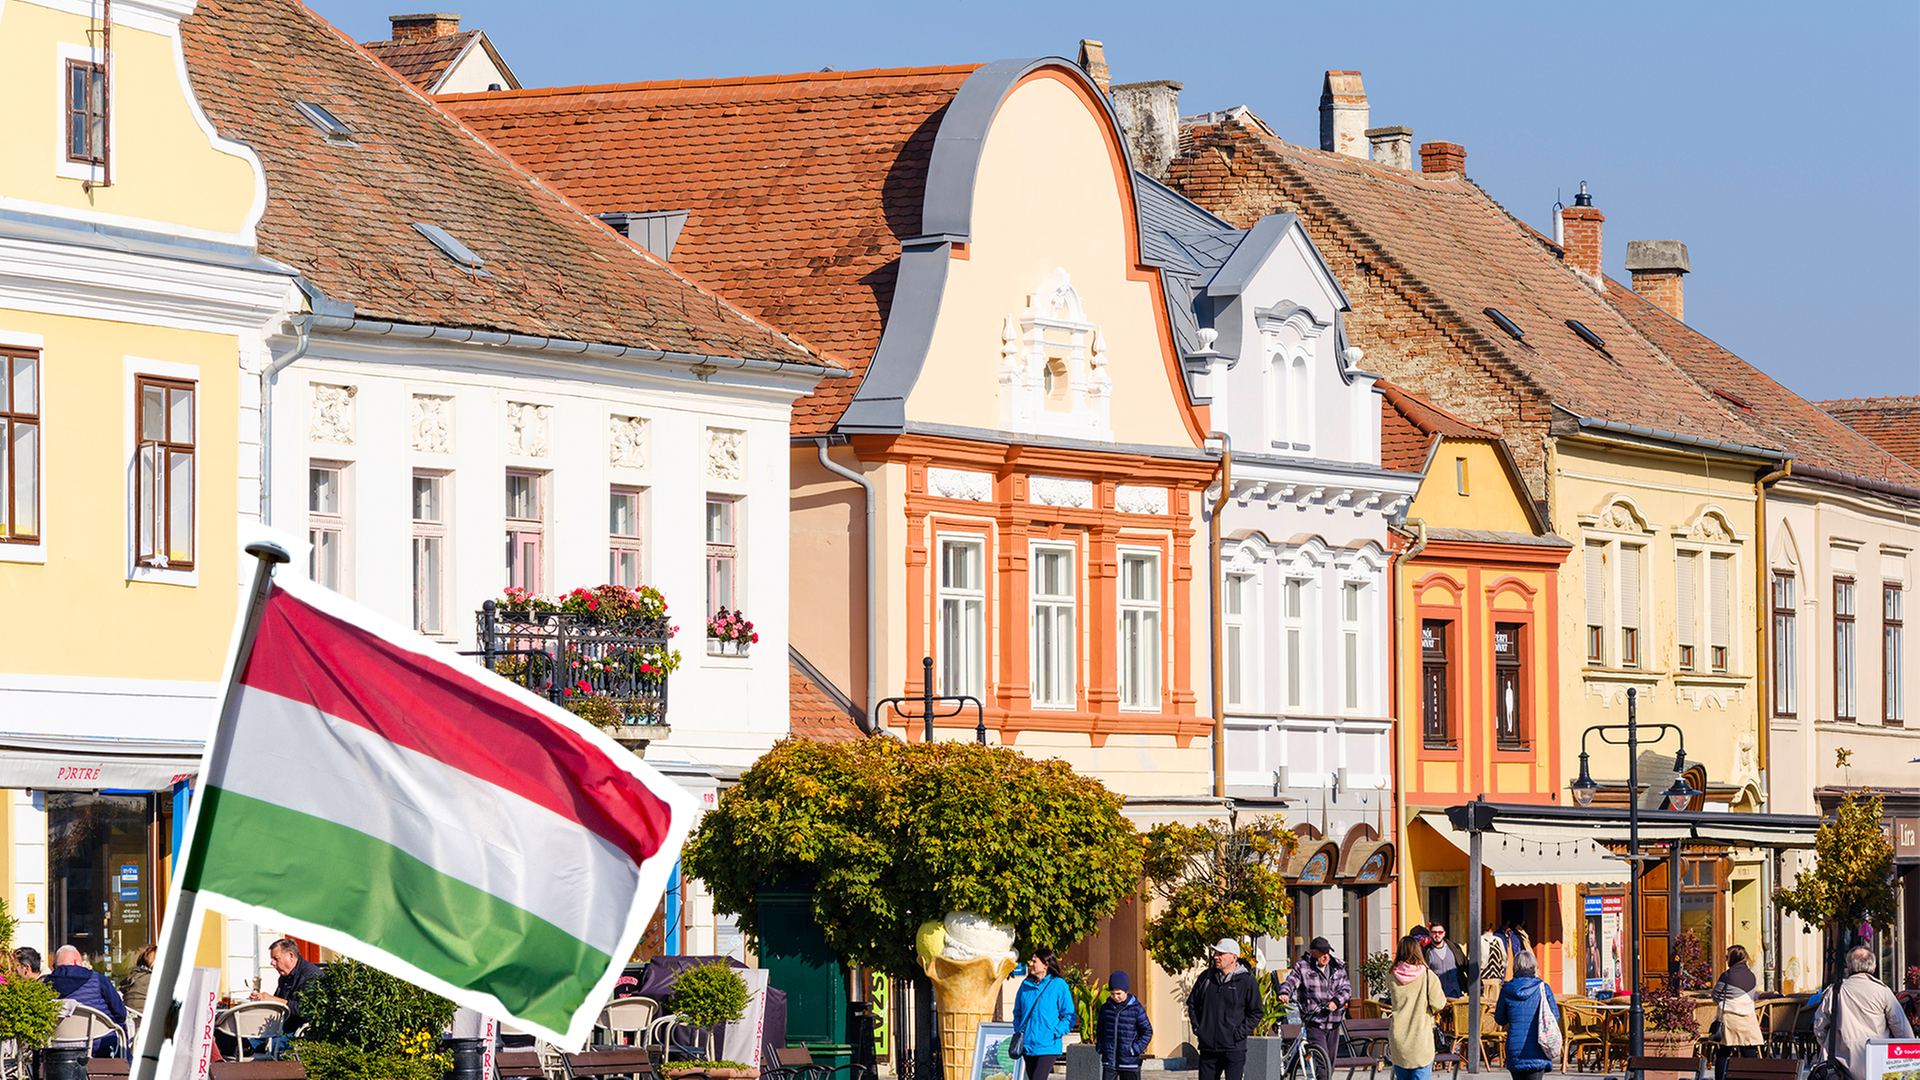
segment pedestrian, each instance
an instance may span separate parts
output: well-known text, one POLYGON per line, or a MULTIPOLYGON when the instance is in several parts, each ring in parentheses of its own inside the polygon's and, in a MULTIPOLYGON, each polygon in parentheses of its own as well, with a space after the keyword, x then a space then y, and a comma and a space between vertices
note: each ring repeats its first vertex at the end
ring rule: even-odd
POLYGON ((40 967, 42 959, 41 954, 35 948, 23 946, 14 950, 12 956, 14 973, 17 977, 28 980, 37 980, 41 978, 40 967))
POLYGON ((1482 959, 1480 972, 1483 999, 1497 996, 1501 985, 1508 976, 1508 957, 1511 955, 1502 936, 1490 925, 1481 937, 1482 959))
POLYGON ((1548 1009, 1558 1025, 1559 1012, 1550 988, 1538 976, 1536 959, 1530 951, 1522 951, 1510 957, 1510 977, 1501 985, 1494 1015, 1495 1023, 1503 1026, 1506 1034, 1505 1064, 1513 1080, 1539 1080, 1557 1064, 1539 1042, 1540 1009, 1548 1009))
POLYGON ((1105 1080, 1139 1080, 1141 1060, 1153 1037, 1153 1029, 1144 1006, 1131 994, 1128 972, 1114 970, 1108 982, 1108 1000, 1101 1004, 1096 1020, 1096 1044, 1102 1057, 1105 1080))
POLYGON ((1429 926, 1430 941, 1426 950, 1427 965, 1439 979, 1447 997, 1451 999, 1460 997, 1464 992, 1464 976, 1468 961, 1460 945, 1447 940, 1445 927, 1437 922, 1429 926))
POLYGON ((1246 1058, 1246 1041, 1259 1026, 1265 1010, 1254 973, 1239 963, 1240 947, 1234 940, 1224 938, 1213 947, 1213 967, 1199 976, 1187 998, 1188 1015, 1198 1049, 1198 1080, 1242 1080, 1246 1058))
POLYGON ((134 965, 118 983, 117 988, 121 994, 126 1008, 130 1011, 141 1011, 145 1009, 153 963, 157 953, 157 945, 149 944, 139 953, 134 965))
POLYGON ((1867 1077, 1867 1042, 1874 1038, 1912 1038, 1914 1033, 1894 992, 1876 978, 1877 962, 1871 949, 1855 946, 1845 957, 1846 976, 1822 1000, 1814 1021, 1815 1037, 1824 1054, 1832 1044, 1832 1055, 1857 1078, 1867 1077), (1830 1044, 1830 1031, 1835 1032, 1830 1044))
POLYGON ((1013 1019, 1014 1031, 1023 1038, 1022 1061, 1026 1080, 1039 1080, 1050 1075, 1054 1064, 1063 1051, 1063 1037, 1072 1027, 1077 1015, 1067 981, 1057 974, 1058 962, 1052 949, 1034 949, 1027 965, 1027 973, 1016 994, 1013 1019))
MULTIPOLYGON (((124 1031, 127 1020, 124 1003, 117 989, 105 976, 85 965, 81 951, 71 945, 62 945, 55 953, 53 966, 45 980, 60 997, 102 1012, 124 1031)), ((93 1040, 92 1057, 112 1057, 118 1053, 119 1037, 110 1033, 93 1040)))
POLYGON ((1719 1033, 1715 1055, 1715 1080, 1724 1080, 1729 1056, 1758 1057, 1762 1036, 1756 1010, 1757 979, 1749 966, 1749 954, 1743 946, 1733 944, 1726 952, 1727 967, 1713 984, 1712 997, 1718 1007, 1719 1033))
POLYGON ((1280 987, 1278 999, 1284 1005, 1297 996, 1306 1038, 1320 1045, 1326 1051, 1329 1068, 1335 1059, 1339 1024, 1353 993, 1346 965, 1332 955, 1330 943, 1323 937, 1315 937, 1280 987))
POLYGON ((1388 983, 1389 1004, 1392 1008, 1388 1055, 1396 1080, 1429 1080, 1436 1055, 1435 1022, 1448 1003, 1441 981, 1428 965, 1421 937, 1410 934, 1401 939, 1388 983))

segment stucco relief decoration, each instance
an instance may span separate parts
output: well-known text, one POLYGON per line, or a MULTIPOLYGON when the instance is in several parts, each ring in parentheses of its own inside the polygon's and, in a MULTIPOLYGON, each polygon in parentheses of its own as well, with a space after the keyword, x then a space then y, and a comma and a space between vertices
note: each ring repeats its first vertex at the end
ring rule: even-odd
POLYGON ((725 480, 744 480, 746 476, 745 456, 746 448, 744 431, 729 429, 707 428, 706 469, 708 477, 725 480))
POLYGON ((1598 528, 1620 531, 1647 531, 1647 525, 1630 506, 1623 502, 1616 501, 1610 505, 1596 519, 1595 524, 1598 528))
POLYGON ((549 450, 549 429, 552 406, 510 401, 507 405, 507 429, 506 454, 528 457, 546 457, 549 450))
POLYGON ((1702 541, 1726 543, 1734 542, 1735 538, 1725 521, 1717 513, 1709 512, 1702 515, 1694 524, 1688 534, 1689 538, 1702 541))
POLYGON ((646 437, 647 421, 643 418, 610 414, 608 438, 610 466, 620 468, 647 469, 646 437))
POLYGON ((1066 269, 1055 268, 1028 297, 1026 307, 1003 322, 998 378, 1003 429, 1111 440, 1110 403, 1112 388, 1106 340, 1100 326, 1090 320, 1066 269))
POLYGON ((1091 508, 1093 504, 1093 490, 1091 481, 1065 478, 1035 476, 1030 478, 1028 486, 1030 502, 1040 505, 1076 508, 1091 508))
POLYGON ((1654 699, 1657 684, 1652 682, 1640 683, 1618 682, 1589 678, 1585 686, 1585 697, 1599 699, 1603 707, 1625 706, 1627 688, 1631 687, 1637 690, 1637 705, 1642 708, 1647 707, 1654 699))
POLYGON ((1121 513, 1165 515, 1168 511, 1168 494, 1166 488, 1129 485, 1117 485, 1115 492, 1116 509, 1121 513))
POLYGON ((1676 680, 1675 693, 1677 699, 1686 703, 1697 713, 1705 705, 1711 705, 1725 713, 1743 697, 1742 688, 1736 686, 1706 685, 1676 680))
POLYGON ((313 383, 312 388, 312 413, 309 432, 310 440, 317 442, 352 444, 354 440, 354 422, 353 401, 358 387, 313 383))
POLYGON ((412 396, 410 424, 412 450, 433 453, 450 453, 452 449, 452 434, 453 412, 451 396, 416 394, 412 396))
POLYGON ((983 502, 991 500, 992 488, 992 478, 990 474, 936 467, 928 469, 928 486, 929 494, 939 497, 983 502))

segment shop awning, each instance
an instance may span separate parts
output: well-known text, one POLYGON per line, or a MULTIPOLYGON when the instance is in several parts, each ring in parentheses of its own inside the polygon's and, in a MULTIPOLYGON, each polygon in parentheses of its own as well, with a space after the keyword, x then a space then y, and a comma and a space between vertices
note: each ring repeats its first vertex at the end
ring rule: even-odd
MULTIPOLYGON (((1821 822, 1816 816, 1701 810, 1642 810, 1638 813, 1640 842, 1664 843, 1671 840, 1712 843, 1751 849, 1814 848, 1821 822)), ((1449 819, 1466 825, 1469 811, 1476 808, 1483 815, 1490 833, 1547 839, 1568 835, 1583 835, 1599 842, 1626 844, 1631 831, 1627 807, 1583 807, 1472 803, 1451 808, 1445 812, 1449 819)))
POLYGON ((203 749, 200 742, 28 734, 0 732, 0 788, 83 791, 118 790, 141 791, 166 791, 179 780, 198 773, 203 749))
MULTIPOLYGON (((1482 836, 1482 861, 1498 887, 1549 884, 1616 884, 1628 881, 1627 864, 1596 843, 1590 830, 1563 829, 1531 831, 1527 834, 1492 832, 1482 836)), ((1430 811, 1421 813, 1417 819, 1465 853, 1471 853, 1470 835, 1453 827, 1445 812, 1430 811)))

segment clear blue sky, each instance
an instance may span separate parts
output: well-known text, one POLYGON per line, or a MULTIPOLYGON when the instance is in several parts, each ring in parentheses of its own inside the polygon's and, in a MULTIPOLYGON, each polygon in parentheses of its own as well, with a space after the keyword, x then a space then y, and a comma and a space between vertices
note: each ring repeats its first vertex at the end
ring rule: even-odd
MULTIPOLYGON (((1178 79, 1183 114, 1247 104, 1289 141, 1318 145, 1318 94, 1327 68, 1363 71, 1374 125, 1406 124, 1419 142, 1444 138, 1468 148, 1468 173, 1514 214, 1548 232, 1556 196, 1567 202, 1584 179, 1605 215, 1605 265, 1621 281, 1628 239, 1678 239, 1689 244, 1688 322, 1808 398, 1920 394, 1920 5, 1910 0, 1866 4, 1582 3, 1003 3, 648 3, 446 0, 493 41, 526 87, 953 63, 1053 54, 1074 57, 1081 37, 1104 40, 1115 82, 1178 79)), ((361 41, 386 37, 399 0, 308 0, 324 16, 361 41)))

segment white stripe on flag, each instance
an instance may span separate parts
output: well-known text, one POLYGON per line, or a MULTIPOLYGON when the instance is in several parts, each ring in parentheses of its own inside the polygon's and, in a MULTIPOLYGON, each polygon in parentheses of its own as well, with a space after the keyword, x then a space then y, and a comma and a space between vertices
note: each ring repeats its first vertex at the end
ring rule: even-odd
POLYGON ((627 855, 593 832, 519 796, 304 703, 242 685, 227 767, 208 784, 345 826, 389 843, 433 868, 533 914, 606 953, 613 953, 626 923, 640 871, 627 855))

